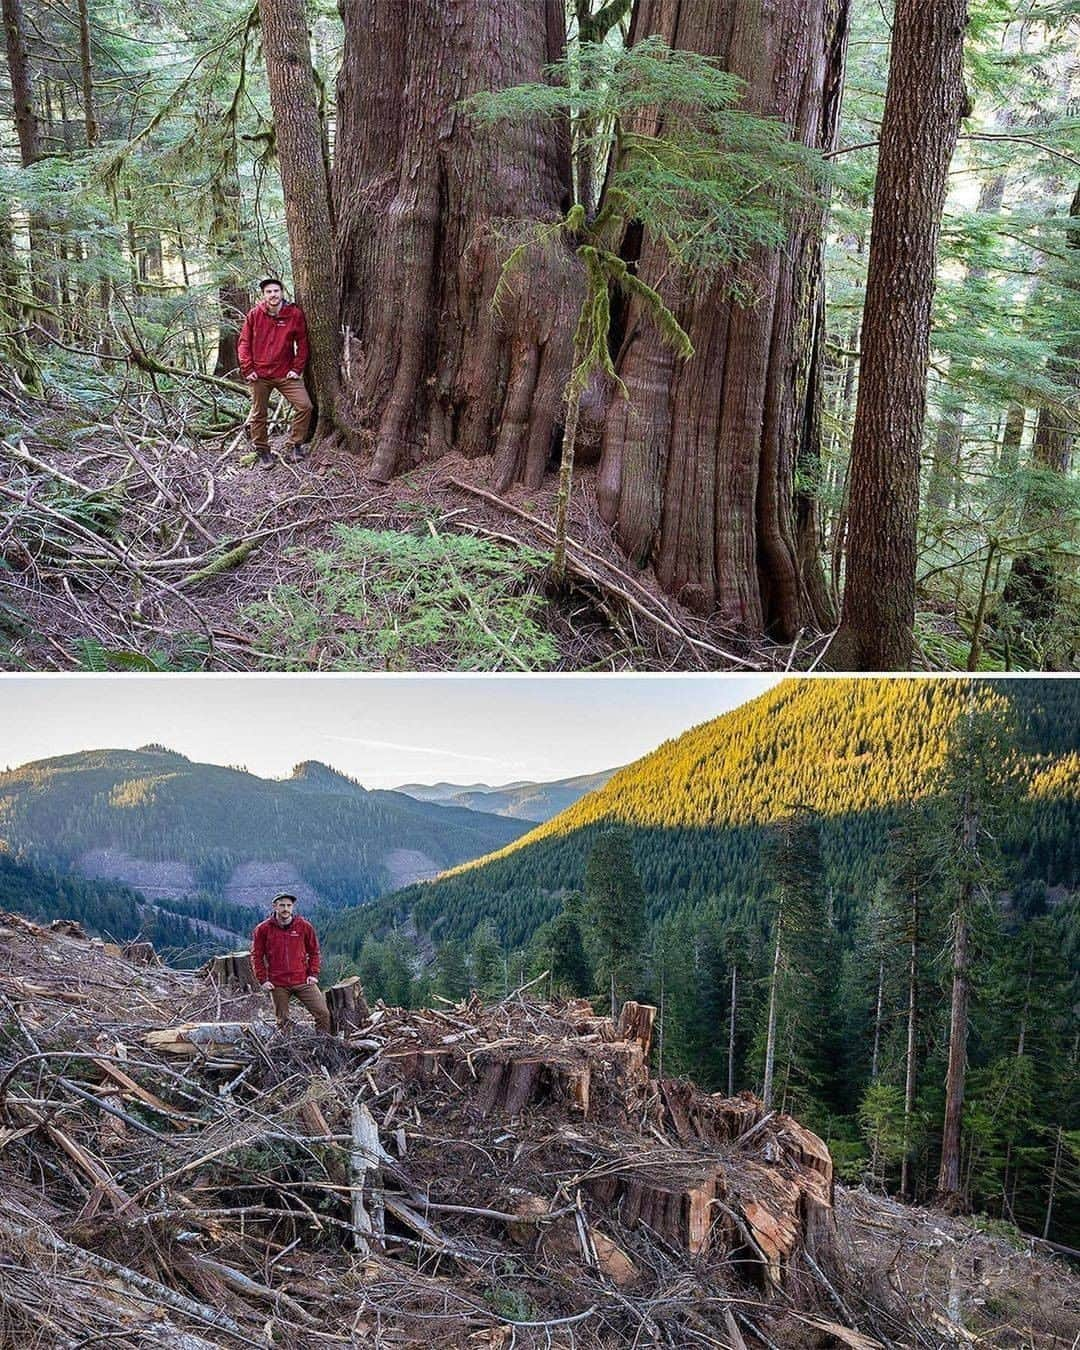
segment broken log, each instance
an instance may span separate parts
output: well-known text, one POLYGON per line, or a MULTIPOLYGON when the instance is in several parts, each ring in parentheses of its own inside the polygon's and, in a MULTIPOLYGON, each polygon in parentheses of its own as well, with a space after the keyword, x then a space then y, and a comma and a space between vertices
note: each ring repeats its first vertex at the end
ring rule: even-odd
POLYGON ((392 1161, 380 1145, 377 1126, 367 1106, 355 1099, 351 1109, 352 1150, 350 1155, 352 1224, 355 1250, 365 1260, 370 1254, 373 1240, 381 1245, 385 1233, 384 1212, 384 1199, 381 1186, 381 1163, 392 1161), (368 1214, 365 1194, 370 1176, 371 1215, 368 1214))
POLYGON ((273 1034, 274 1028, 270 1023, 212 1023, 190 1023, 171 1028, 149 1030, 144 1036, 144 1042, 156 1049, 176 1054, 192 1057, 201 1052, 210 1055, 221 1049, 229 1049, 242 1044, 250 1036, 266 1039, 273 1034))
POLYGON ((353 976, 328 988, 325 995, 331 1018, 331 1033, 346 1039, 351 1032, 359 1031, 368 1024, 371 1015, 359 977, 353 976))

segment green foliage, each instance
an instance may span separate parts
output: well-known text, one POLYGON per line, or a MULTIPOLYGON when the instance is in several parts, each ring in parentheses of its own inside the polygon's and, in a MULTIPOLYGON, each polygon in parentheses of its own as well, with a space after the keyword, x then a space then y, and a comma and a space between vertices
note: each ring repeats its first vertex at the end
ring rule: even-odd
POLYGON ((308 583, 276 587, 264 601, 248 607, 244 615, 255 630, 255 644, 264 654, 264 666, 279 670, 414 670, 427 668, 461 670, 548 669, 557 662, 557 647, 540 622, 545 601, 535 588, 545 558, 527 549, 513 550, 466 535, 439 535, 432 524, 428 534, 377 532, 345 525, 334 527, 334 548, 292 557, 311 563, 308 583))
POLYGON ((444 943, 439 950, 436 964, 435 981, 435 990, 443 998, 456 1002, 466 997, 469 992, 469 978, 464 947, 460 942, 452 939, 444 943))
POLYGON ((587 857, 584 874, 585 914, 597 953, 596 969, 610 986, 613 1017, 618 994, 634 991, 640 975, 646 931, 645 894, 634 861, 629 834, 623 831, 608 830, 600 834, 587 857))
POLYGON ((592 992, 594 985, 593 970, 586 951, 585 930, 586 925, 585 898, 579 891, 573 891, 564 898, 561 910, 547 923, 538 927, 531 945, 536 954, 535 965, 550 972, 550 982, 553 992, 570 996, 583 996, 592 992))
POLYGON ((869 1152, 870 1176, 876 1185, 883 1186, 886 1168, 898 1164, 903 1155, 907 1141, 904 1125, 904 1100, 901 1088, 878 1082, 867 1086, 858 1107, 857 1119, 869 1152))
POLYGON ((483 122, 544 118, 553 124, 569 116, 590 150, 591 136, 614 140, 612 165, 600 214, 592 229, 596 242, 614 221, 636 219, 666 248, 675 264, 696 273, 711 272, 747 258, 755 247, 782 244, 785 213, 807 200, 824 173, 818 156, 792 140, 786 126, 737 108, 743 84, 715 61, 693 52, 671 49, 659 36, 649 36, 631 47, 583 41, 570 57, 548 67, 545 82, 476 95, 467 106, 483 122), (654 121, 663 127, 661 134, 648 135, 637 128, 654 121))

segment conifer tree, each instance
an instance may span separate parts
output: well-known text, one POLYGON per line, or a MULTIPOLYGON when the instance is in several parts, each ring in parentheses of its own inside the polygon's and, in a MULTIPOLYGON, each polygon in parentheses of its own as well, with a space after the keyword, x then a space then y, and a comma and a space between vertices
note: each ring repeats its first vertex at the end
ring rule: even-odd
POLYGON ((1005 768, 1008 740, 1003 706, 992 699, 978 707, 976 688, 970 687, 966 714, 954 725, 949 753, 941 775, 940 872, 942 895, 948 911, 950 1006, 945 1108, 937 1192, 942 1204, 956 1209, 965 1203, 961 1175, 961 1141, 967 1066, 970 1004, 980 947, 997 918, 992 904, 992 885, 998 874, 997 824, 1005 805, 1007 790, 1005 768))
POLYGON ((544 952, 544 963, 550 972, 552 989, 558 992, 579 996, 591 994, 593 986, 593 972, 586 953, 583 931, 585 899, 581 892, 573 891, 565 896, 561 910, 541 931, 540 943, 544 952))
POLYGON ((771 1108, 778 1076, 785 1110, 789 1094, 804 1100, 821 1092, 826 1074, 824 1044, 833 1021, 827 964, 829 918, 825 902, 820 845, 820 826, 815 812, 797 806, 774 828, 764 860, 764 873, 774 888, 776 909, 773 927, 773 948, 765 1038, 762 1098, 771 1108))
POLYGON ((629 838, 623 830, 609 830, 601 834, 589 855, 585 870, 586 911, 598 956, 598 972, 607 977, 610 990, 611 1016, 618 1016, 618 990, 633 986, 639 975, 645 939, 645 895, 640 878, 636 870, 629 838))
POLYGON ((504 963, 502 951, 490 922, 485 922, 478 927, 473 935, 469 963, 470 986, 484 999, 489 999, 504 994, 504 963))
POLYGON ((435 983, 436 991, 441 997, 456 1002, 466 997, 469 991, 469 981, 465 950, 461 942, 456 939, 448 939, 439 949, 436 962, 435 983))

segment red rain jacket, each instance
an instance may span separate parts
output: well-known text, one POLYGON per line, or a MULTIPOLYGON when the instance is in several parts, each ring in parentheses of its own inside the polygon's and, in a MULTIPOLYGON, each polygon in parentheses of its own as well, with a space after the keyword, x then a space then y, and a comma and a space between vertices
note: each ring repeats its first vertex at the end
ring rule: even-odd
POLYGON ((245 317, 238 343, 238 360, 245 379, 253 373, 265 380, 284 380, 291 369, 301 375, 310 355, 305 317, 299 305, 284 301, 276 316, 270 314, 262 303, 256 305, 245 317))
POLYGON ((265 920, 254 929, 251 957, 255 975, 260 984, 269 981, 279 987, 303 985, 309 976, 317 976, 320 968, 320 956, 318 938, 312 925, 301 916, 294 916, 288 927, 282 927, 273 916, 265 920))

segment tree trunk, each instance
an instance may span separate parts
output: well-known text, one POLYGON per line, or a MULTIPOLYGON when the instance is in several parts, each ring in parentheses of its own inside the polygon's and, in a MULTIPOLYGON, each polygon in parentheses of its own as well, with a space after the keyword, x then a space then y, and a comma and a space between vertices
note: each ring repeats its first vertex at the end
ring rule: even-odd
POLYGON ((778 991, 781 951, 781 940, 783 909, 782 900, 777 914, 774 950, 769 996, 765 1062, 763 1078, 762 1099, 766 1110, 771 1107, 772 1100, 776 1042, 778 991))
POLYGON ((1049 1190, 1046 1210, 1042 1234, 1044 1240, 1048 1239, 1059 1173, 1060 1160, 1062 1147, 1063 1127, 1059 1125, 1057 1131, 1054 1157, 1049 1185, 1049 1190))
POLYGON ((235 122, 230 119, 220 172, 214 175, 211 188, 212 210, 210 245, 219 274, 218 289, 218 345, 213 374, 223 377, 236 373, 239 365, 237 347, 240 329, 251 300, 237 273, 239 259, 242 255, 241 194, 237 168, 235 122))
POLYGON ((918 995, 918 965, 920 934, 920 911, 918 890, 912 889, 911 897, 908 975, 908 1002, 903 1133, 903 1152, 901 1164, 900 1193, 902 1198, 910 1200, 910 1179, 911 1132, 915 1109, 916 1097, 918 995))
POLYGON ((338 315, 338 290, 334 267, 333 227, 327 165, 323 150, 323 134, 303 0, 259 0, 259 12, 292 264, 294 293, 306 316, 311 350, 308 370, 317 407, 317 435, 349 434, 341 412, 340 368, 342 347, 338 315))
POLYGON ((1020 447, 1022 443, 1026 417, 1025 407, 1021 404, 1011 403, 1007 411, 998 458, 998 471, 1003 477, 1012 473, 1018 468, 1020 447))
MULTIPOLYGON (((966 875, 961 881, 957 905, 952 918, 952 983, 945 1107, 938 1186, 939 1200, 953 1209, 961 1204, 961 1131, 965 1090, 970 991, 969 944, 974 885, 966 875)), ((970 858, 977 846, 978 818, 970 788, 965 793, 961 825, 963 853, 970 858)))
MULTIPOLYGON (((1052 625, 1057 614, 1060 586, 1059 565, 1047 540, 1047 546, 1028 548, 1014 559, 1003 597, 1007 604, 1014 606, 1024 620, 1045 630, 1052 625)), ((1039 408, 1032 451, 1031 467, 1065 480, 1071 469, 1074 430, 1073 419, 1064 407, 1046 404, 1039 408)), ((1021 519, 1021 532, 1069 536, 1067 507, 1039 500, 1041 494, 1033 494, 1025 504, 1021 519)), ((1080 342, 1071 336, 1050 360, 1050 371, 1060 380, 1080 388, 1080 342)), ((1080 189, 1079 185, 1070 205, 1070 225, 1066 236, 1069 250, 1080 259, 1080 189)))
POLYGON ((878 1078, 880 1045, 882 1022, 884 982, 884 957, 879 960, 872 1054, 871 1071, 870 1075, 871 1083, 876 1083, 878 1078))
POLYGON ((727 1092, 729 1097, 734 1096, 734 1065, 736 1041, 737 972, 737 967, 733 962, 731 976, 731 987, 729 1017, 727 1092))
POLYGON ((92 148, 97 144, 98 132, 93 99, 93 73, 88 8, 88 0, 78 0, 79 37, 81 85, 84 121, 87 147, 92 148))
MULTIPOLYGON (((808 493, 796 508, 794 482, 797 463, 812 483, 820 455, 821 238, 822 214, 813 210, 797 221, 784 249, 758 251, 746 264, 699 293, 663 277, 669 266, 660 245, 631 228, 622 248, 644 282, 658 287, 693 343, 696 355, 688 362, 676 362, 634 300, 627 308, 617 367, 629 396, 614 399, 606 415, 598 490, 600 515, 615 528, 620 547, 638 564, 654 563, 661 586, 691 608, 748 631, 791 638, 803 622, 827 618, 828 603, 820 566, 817 511, 808 493), (750 286, 756 303, 741 306, 730 299, 732 282, 750 286)), ((711 5, 684 5, 671 0, 639 0, 631 28, 631 42, 657 33, 672 46, 712 56, 747 82, 745 104, 752 112, 779 117, 804 144, 828 151, 835 139, 847 33, 848 0, 783 0, 765 9, 755 0, 727 0, 711 5)))
POLYGON ((841 626, 828 657, 836 669, 903 670, 910 666, 913 639, 919 472, 938 239, 949 165, 966 105, 962 65, 967 0, 897 0, 873 214, 858 398, 851 456, 851 497, 846 580, 841 626))
POLYGON ((371 477, 383 482, 396 471, 454 450, 472 456, 493 452, 499 490, 518 478, 536 486, 560 439, 574 323, 584 291, 580 270, 565 243, 555 242, 516 272, 498 316, 491 305, 508 246, 530 222, 557 220, 573 202, 568 129, 532 123, 481 128, 458 106, 471 93, 539 81, 544 65, 561 56, 566 35, 563 0, 404 0, 394 5, 358 0, 344 8, 345 47, 339 84, 334 192, 343 283, 342 317, 354 352, 349 381, 358 415, 375 439, 371 477))
MULTIPOLYGON (((0 7, 4 24, 7 60, 15 125, 19 144, 21 168, 28 169, 43 157, 41 134, 33 103, 31 73, 23 14, 22 0, 2 0, 0 7)), ((59 331, 55 316, 53 286, 49 277, 50 241, 47 236, 46 223, 38 212, 31 209, 28 214, 31 290, 39 308, 38 321, 47 332, 57 335, 59 331)))
POLYGON ((2 0, 2 11, 5 33, 8 66, 14 113, 14 119, 20 150, 20 162, 25 169, 41 159, 40 137, 32 96, 30 69, 23 18, 22 0, 2 0))

